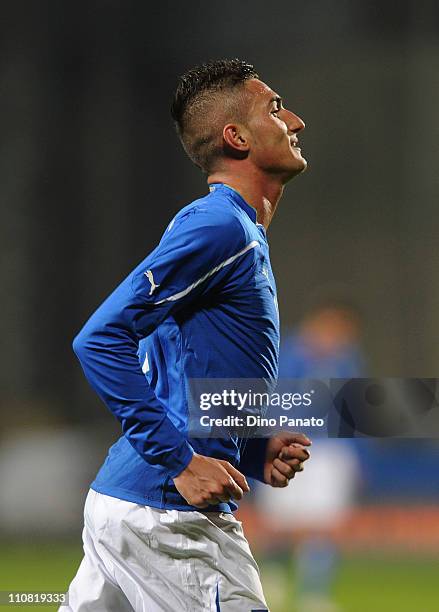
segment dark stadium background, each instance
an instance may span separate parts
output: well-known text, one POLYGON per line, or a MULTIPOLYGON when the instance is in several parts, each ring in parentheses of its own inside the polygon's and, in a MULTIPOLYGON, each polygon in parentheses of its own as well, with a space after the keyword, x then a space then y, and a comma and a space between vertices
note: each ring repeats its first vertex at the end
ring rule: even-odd
MULTIPOLYGON (((19 1, 3 3, 0 23, 1 145, 0 190, 2 217, 0 228, 2 307, 1 319, 0 535, 5 543, 0 558, 1 588, 65 588, 78 562, 82 504, 90 479, 119 428, 89 388, 71 351, 71 341, 87 317, 116 284, 153 248, 173 214, 183 205, 206 192, 205 180, 186 158, 174 132, 168 111, 177 76, 198 61, 235 56, 253 62, 260 74, 307 123, 300 140, 310 170, 288 186, 269 232, 272 262, 277 278, 282 327, 294 326, 309 306, 310 297, 330 287, 340 287, 361 310, 370 373, 377 376, 439 377, 439 251, 437 244, 439 213, 439 119, 439 5, 433 0, 337 1, 218 2, 68 1, 19 1), (26 568, 38 563, 40 573, 26 568)), ((372 455, 368 477, 370 488, 362 493, 367 507, 435 509, 439 496, 436 442, 422 440, 395 447, 395 454, 372 455)), ((423 578, 438 563, 438 514, 432 517, 431 546, 415 545, 423 578)), ((418 610, 436 609, 428 597, 431 580, 413 587, 413 598, 427 598, 418 610)), ((388 570, 402 588, 415 570, 393 567, 388 570)), ((398 609, 411 600, 403 591, 398 609)), ((391 600, 375 610, 393 609, 391 600)), ((363 598, 353 589, 352 601, 363 598)))

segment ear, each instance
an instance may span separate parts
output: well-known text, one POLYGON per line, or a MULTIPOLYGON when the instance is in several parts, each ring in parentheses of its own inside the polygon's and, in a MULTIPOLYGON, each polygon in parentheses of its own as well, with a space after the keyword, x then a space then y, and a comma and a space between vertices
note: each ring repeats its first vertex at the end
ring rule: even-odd
POLYGON ((249 143, 248 138, 246 132, 244 128, 238 124, 226 124, 223 129, 223 137, 226 147, 230 149, 236 153, 247 153, 249 150, 249 143))

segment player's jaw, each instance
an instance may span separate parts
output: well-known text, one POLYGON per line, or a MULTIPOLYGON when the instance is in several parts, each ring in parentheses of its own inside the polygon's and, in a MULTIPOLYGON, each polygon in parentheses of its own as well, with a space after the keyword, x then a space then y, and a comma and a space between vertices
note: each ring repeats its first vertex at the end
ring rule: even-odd
POLYGON ((252 153, 254 165, 264 174, 268 177, 275 178, 282 184, 284 184, 305 170, 307 164, 306 160, 302 157, 299 147, 292 144, 289 137, 284 136, 281 140, 277 139, 273 140, 268 139, 262 140, 257 152, 254 147, 252 153))
POLYGON ((271 143, 266 142, 265 153, 266 170, 271 174, 277 174, 283 183, 288 181, 305 170, 307 166, 307 161, 302 155, 297 134, 282 134, 281 138, 271 143))

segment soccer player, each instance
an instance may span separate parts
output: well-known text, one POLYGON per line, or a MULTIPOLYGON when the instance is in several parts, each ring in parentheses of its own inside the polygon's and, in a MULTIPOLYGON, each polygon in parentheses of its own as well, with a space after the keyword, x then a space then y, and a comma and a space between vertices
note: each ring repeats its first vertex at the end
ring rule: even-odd
POLYGON ((302 434, 282 433, 267 439, 229 437, 197 439, 188 436, 187 384, 190 378, 249 378, 275 381, 278 370, 279 328, 275 283, 270 264, 266 233, 286 183, 307 167, 298 144, 298 134, 305 126, 301 119, 283 106, 281 97, 260 80, 252 66, 238 59, 214 61, 192 69, 180 78, 171 111, 187 156, 207 175, 209 193, 181 209, 168 225, 158 246, 138 265, 95 312, 74 341, 74 349, 91 385, 122 424, 123 435, 112 447, 90 490, 85 504, 84 558, 69 589, 69 605, 60 609, 73 611, 226 612, 267 609, 257 568, 239 522, 231 514, 248 488, 246 475, 276 487, 285 487, 309 456, 309 440, 302 434))

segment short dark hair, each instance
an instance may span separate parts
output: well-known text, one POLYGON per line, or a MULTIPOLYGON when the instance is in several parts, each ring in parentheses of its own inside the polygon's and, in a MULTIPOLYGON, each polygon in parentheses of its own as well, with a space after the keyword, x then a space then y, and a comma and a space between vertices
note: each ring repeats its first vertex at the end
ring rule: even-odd
POLYGON ((177 131, 185 150, 192 161, 205 172, 209 172, 217 158, 223 155, 222 138, 218 132, 218 127, 213 120, 218 114, 220 108, 225 119, 243 120, 242 99, 232 96, 223 96, 232 92, 242 92, 242 86, 246 80, 259 77, 252 65, 239 59, 222 59, 204 63, 189 70, 180 77, 174 96, 171 108, 171 112, 177 131))

